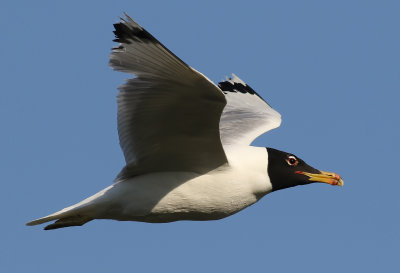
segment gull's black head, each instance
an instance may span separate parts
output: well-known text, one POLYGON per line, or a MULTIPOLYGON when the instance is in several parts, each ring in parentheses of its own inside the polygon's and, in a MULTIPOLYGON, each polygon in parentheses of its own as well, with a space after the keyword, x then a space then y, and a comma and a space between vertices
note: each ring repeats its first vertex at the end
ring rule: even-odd
POLYGON ((272 186, 272 190, 274 191, 299 185, 303 185, 315 182, 321 182, 330 184, 343 186, 343 181, 338 174, 328 172, 320 171, 310 166, 301 159, 292 154, 281 151, 271 148, 267 148, 268 156, 268 173, 272 186))

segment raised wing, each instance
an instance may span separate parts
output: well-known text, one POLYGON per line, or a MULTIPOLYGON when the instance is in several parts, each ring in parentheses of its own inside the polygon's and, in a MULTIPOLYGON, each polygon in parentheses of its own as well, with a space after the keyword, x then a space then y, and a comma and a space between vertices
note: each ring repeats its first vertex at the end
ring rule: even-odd
POLYGON ((220 140, 219 127, 219 122, 221 114, 226 103, 225 96, 217 86, 204 76, 190 67, 182 61, 139 25, 125 14, 127 18, 114 25, 115 41, 120 43, 118 47, 113 48, 110 58, 110 65, 113 69, 133 74, 136 78, 127 80, 125 84, 119 87, 118 102, 118 129, 120 142, 127 164, 116 179, 121 180, 137 175, 151 172, 170 171, 190 171, 204 173, 228 162, 220 140))
POLYGON ((265 101, 249 86, 236 76, 237 75, 232 74, 232 78, 227 78, 227 80, 219 83, 218 85, 225 95, 227 102, 222 114, 220 124, 220 132, 223 145, 250 145, 255 138, 272 129, 279 127, 281 123, 281 115, 276 111, 265 101))

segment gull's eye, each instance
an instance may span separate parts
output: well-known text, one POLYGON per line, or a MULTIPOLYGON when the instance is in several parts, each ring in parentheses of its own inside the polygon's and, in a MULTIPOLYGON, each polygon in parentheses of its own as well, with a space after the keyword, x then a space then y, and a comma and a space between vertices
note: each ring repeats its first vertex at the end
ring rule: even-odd
POLYGON ((296 157, 292 155, 290 156, 288 156, 287 160, 286 158, 287 163, 291 166, 296 166, 298 163, 298 161, 296 157))

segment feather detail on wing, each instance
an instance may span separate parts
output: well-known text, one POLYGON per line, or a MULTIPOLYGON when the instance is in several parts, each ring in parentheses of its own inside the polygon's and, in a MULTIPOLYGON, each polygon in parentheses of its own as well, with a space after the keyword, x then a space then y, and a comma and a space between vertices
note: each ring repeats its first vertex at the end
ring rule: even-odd
POLYGON ((139 25, 126 15, 126 19, 114 25, 116 38, 114 41, 119 42, 119 46, 114 48, 110 56, 110 66, 116 70, 133 74, 137 78, 130 79, 119 88, 118 101, 118 129, 121 147, 124 153, 127 164, 116 179, 123 180, 136 175, 152 172, 169 171, 183 171, 206 172, 226 163, 226 157, 220 140, 219 129, 219 120, 226 102, 224 95, 219 88, 203 75, 188 66, 139 25))

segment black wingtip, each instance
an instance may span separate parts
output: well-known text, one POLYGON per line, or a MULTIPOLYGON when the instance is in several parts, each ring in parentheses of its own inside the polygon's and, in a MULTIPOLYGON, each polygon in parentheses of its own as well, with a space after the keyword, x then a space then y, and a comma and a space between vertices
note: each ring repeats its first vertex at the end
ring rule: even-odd
POLYGON ((157 41, 153 36, 144 29, 130 17, 124 12, 125 18, 120 18, 120 22, 114 24, 114 31, 115 37, 114 42, 130 44, 132 41, 141 42, 152 42, 157 41))
POLYGON ((230 78, 229 79, 229 80, 221 82, 218 83, 219 88, 223 91, 226 92, 233 92, 248 93, 253 95, 256 94, 258 95, 249 85, 234 81, 230 78))
POLYGON ((132 43, 128 40, 131 39, 132 39, 132 32, 130 28, 128 27, 126 22, 120 21, 122 22, 117 23, 113 25, 115 30, 112 32, 114 33, 116 38, 113 40, 114 42, 125 43, 132 43))
POLYGON ((245 83, 239 79, 234 75, 233 74, 234 78, 229 78, 225 81, 220 82, 218 83, 218 87, 222 90, 224 94, 228 94, 228 92, 234 93, 238 93, 239 92, 243 94, 249 94, 258 96, 259 98, 269 105, 255 90, 245 83))

